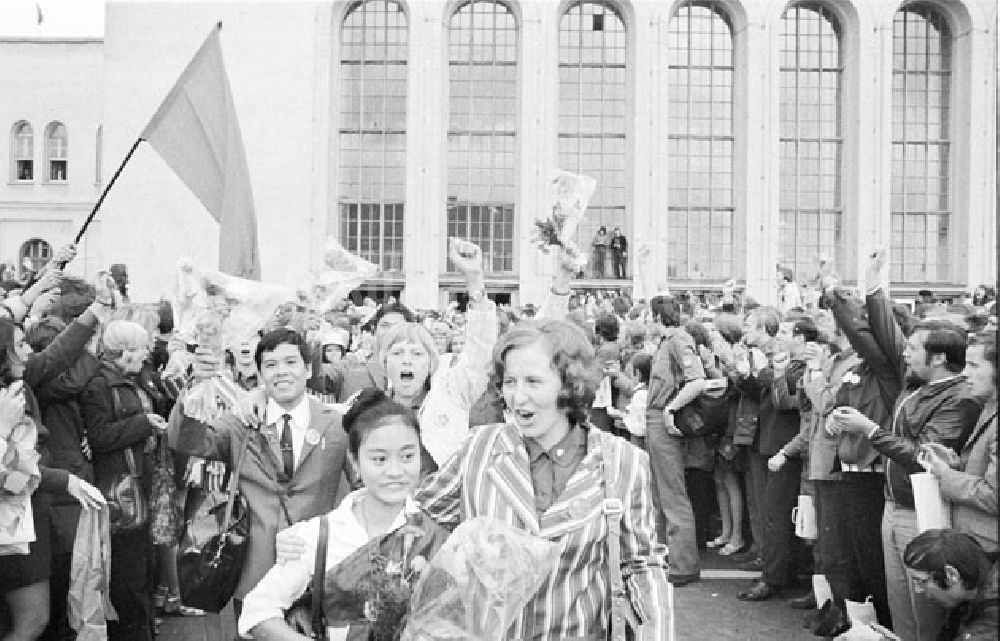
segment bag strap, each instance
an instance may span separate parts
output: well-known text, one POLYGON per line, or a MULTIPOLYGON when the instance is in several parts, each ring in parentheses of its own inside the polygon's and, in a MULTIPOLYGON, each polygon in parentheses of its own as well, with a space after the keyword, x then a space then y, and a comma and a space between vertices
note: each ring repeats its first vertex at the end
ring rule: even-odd
POLYGON ((629 601, 622 571, 621 554, 621 522, 624 506, 617 494, 617 474, 621 449, 620 444, 615 442, 614 437, 600 433, 603 460, 602 467, 604 479, 604 492, 603 511, 608 527, 607 547, 608 569, 611 591, 611 620, 610 641, 626 641, 628 624, 638 625, 629 601))
POLYGON ((227 489, 228 494, 227 503, 224 515, 223 528, 229 528, 240 476, 243 465, 248 449, 250 434, 246 434, 242 444, 239 456, 235 467, 231 475, 227 489))
POLYGON ((320 528, 312 580, 312 593, 311 606, 313 638, 323 641, 327 639, 326 629, 327 621, 323 608, 327 550, 328 549, 329 529, 328 515, 322 515, 320 522, 320 528))

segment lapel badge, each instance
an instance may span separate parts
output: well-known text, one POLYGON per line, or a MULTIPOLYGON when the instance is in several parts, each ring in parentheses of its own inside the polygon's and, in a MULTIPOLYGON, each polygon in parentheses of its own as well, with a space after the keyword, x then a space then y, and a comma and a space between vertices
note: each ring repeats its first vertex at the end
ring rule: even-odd
POLYGON ((306 431, 305 436, 305 440, 308 444, 313 446, 317 445, 320 441, 320 436, 319 432, 312 428, 311 428, 306 431))
POLYGON ((571 517, 575 519, 583 518, 587 511, 587 502, 579 498, 571 501, 568 510, 571 517))

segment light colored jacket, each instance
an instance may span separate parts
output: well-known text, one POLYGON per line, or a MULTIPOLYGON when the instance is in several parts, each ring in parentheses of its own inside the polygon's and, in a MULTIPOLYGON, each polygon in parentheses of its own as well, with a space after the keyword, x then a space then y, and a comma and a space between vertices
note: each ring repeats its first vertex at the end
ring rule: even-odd
POLYGON ((485 392, 488 383, 493 349, 497 339, 497 321, 495 304, 488 298, 481 303, 469 306, 465 331, 465 346, 454 366, 441 368, 432 374, 430 388, 420 408, 421 442, 438 465, 442 465, 457 450, 468 433, 471 407, 485 392))
POLYGON ((672 639, 671 593, 662 556, 662 547, 655 543, 655 508, 652 504, 648 455, 621 439, 588 427, 587 453, 554 503, 539 518, 536 508, 528 454, 518 429, 509 423, 477 427, 456 454, 435 474, 426 479, 413 498, 433 519, 451 529, 464 520, 479 516, 493 516, 516 528, 563 545, 558 566, 544 582, 506 635, 508 639, 543 641, 604 635, 610 608, 610 586, 607 561, 608 529, 604 512, 604 465, 615 482, 617 494, 624 507, 620 540, 622 564, 631 605, 644 624, 636 641, 664 641, 672 639))
MULTIPOLYGON (((278 531, 294 523, 331 511, 336 504, 337 492, 342 470, 346 472, 347 435, 342 428, 340 414, 313 398, 309 398, 310 421, 307 438, 291 479, 287 482, 280 481, 281 453, 278 435, 273 425, 256 429, 245 426, 231 414, 226 414, 210 425, 183 415, 175 422, 178 426, 175 449, 179 452, 212 460, 222 460, 233 470, 243 444, 249 438, 248 449, 239 481, 239 489, 248 504, 250 522, 249 549, 235 596, 242 599, 276 561, 275 538, 278 531)), ((174 410, 182 413, 182 403, 178 403, 174 410)))
POLYGON ((998 530, 1000 526, 998 519, 998 491, 997 402, 995 399, 986 405, 961 453, 960 470, 946 469, 939 480, 942 496, 951 502, 953 527, 974 537, 988 553, 998 551, 998 530))

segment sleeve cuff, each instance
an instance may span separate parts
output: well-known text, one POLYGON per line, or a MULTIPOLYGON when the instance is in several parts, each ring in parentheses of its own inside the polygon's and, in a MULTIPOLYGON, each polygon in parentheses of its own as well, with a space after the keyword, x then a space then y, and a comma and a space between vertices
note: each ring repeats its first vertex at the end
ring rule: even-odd
POLYGON ((880 428, 878 425, 874 425, 874 426, 870 428, 866 435, 869 440, 873 439, 874 435, 878 432, 880 428))

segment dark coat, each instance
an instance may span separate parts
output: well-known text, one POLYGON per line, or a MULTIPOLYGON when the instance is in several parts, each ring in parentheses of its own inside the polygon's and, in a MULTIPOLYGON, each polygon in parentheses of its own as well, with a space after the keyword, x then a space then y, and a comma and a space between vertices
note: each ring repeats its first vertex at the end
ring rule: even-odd
POLYGON ((93 455, 95 481, 100 485, 110 482, 129 471, 124 454, 126 447, 131 449, 140 475, 148 492, 150 486, 153 461, 152 457, 154 429, 139 397, 139 386, 151 397, 154 411, 161 410, 164 402, 155 385, 148 376, 129 377, 116 366, 102 361, 97 375, 92 378, 81 398, 81 408, 93 455), (114 390, 117 390, 119 400, 116 404, 114 390))
MULTIPOLYGON (((775 455, 798 434, 800 426, 800 414, 797 408, 781 409, 776 405, 773 390, 774 371, 769 365, 755 376, 737 377, 736 382, 737 388, 752 400, 758 402, 758 428, 754 443, 751 449, 767 457, 775 455)), ((784 375, 796 385, 804 370, 804 364, 800 361, 793 361, 784 375)))
POLYGON ((70 368, 39 386, 36 391, 43 421, 49 432, 48 448, 52 466, 65 470, 93 484, 93 463, 85 457, 82 450, 82 445, 86 432, 79 401, 89 382, 98 373, 100 364, 97 358, 88 352, 84 352, 70 368))

